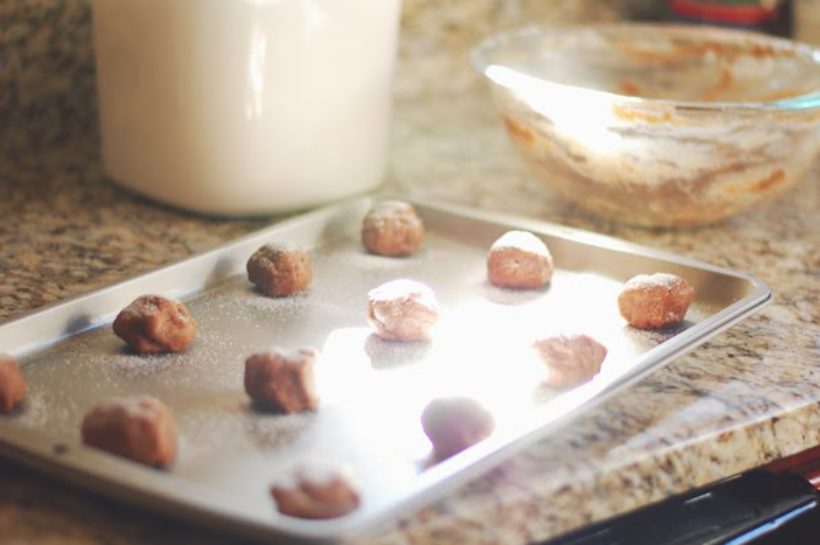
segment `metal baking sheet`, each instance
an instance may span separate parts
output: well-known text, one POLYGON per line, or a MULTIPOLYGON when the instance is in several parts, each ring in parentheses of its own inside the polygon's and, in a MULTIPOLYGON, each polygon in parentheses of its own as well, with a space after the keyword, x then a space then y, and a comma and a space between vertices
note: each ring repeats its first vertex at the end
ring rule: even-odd
POLYGON ((131 502, 254 537, 312 543, 336 543, 376 529, 379 524, 440 497, 534 441, 547 437, 551 429, 690 349, 756 310, 770 298, 768 287, 750 276, 598 235, 549 224, 450 206, 416 203, 429 231, 425 246, 417 256, 397 259, 366 254, 358 242, 361 219, 374 201, 362 197, 290 219, 209 252, 104 289, 50 306, 0 326, 0 349, 20 358, 31 394, 17 415, 0 418, 0 453, 63 478, 131 502), (151 469, 81 446, 78 427, 86 410, 107 397, 148 392, 166 402, 176 415, 181 441, 180 457, 168 473, 151 469), (243 360, 249 353, 272 346, 312 345, 323 352, 316 375, 322 404, 318 413, 281 416, 253 411, 242 387, 243 360), (268 494, 268 483, 303 460, 338 462, 348 467, 360 486, 364 503, 355 513, 335 520, 307 521, 278 515, 268 494), (143 357, 128 353, 109 328, 116 313, 137 296, 152 292, 183 298, 200 327, 193 347, 179 355, 143 357), (442 320, 432 343, 410 344, 388 343, 371 336, 365 320, 366 293, 373 287, 397 277, 415 278, 433 286, 442 308, 442 320), (618 314, 616 298, 623 282, 633 275, 658 271, 681 274, 698 290, 684 325, 667 331, 642 332, 627 328, 618 314), (429 463, 429 445, 418 422, 422 408, 433 396, 458 394, 474 396, 493 412, 498 427, 489 439, 440 464, 429 463), (512 292, 494 287, 485 280, 485 252, 496 237, 513 227, 540 234, 554 255, 557 271, 548 289, 512 292), (588 332, 610 349, 601 373, 592 382, 559 394, 538 386, 543 370, 528 352, 533 336, 566 331, 588 332), (249 254, 269 240, 298 244, 313 249, 315 278, 307 294, 272 300, 252 290, 243 271, 249 254))

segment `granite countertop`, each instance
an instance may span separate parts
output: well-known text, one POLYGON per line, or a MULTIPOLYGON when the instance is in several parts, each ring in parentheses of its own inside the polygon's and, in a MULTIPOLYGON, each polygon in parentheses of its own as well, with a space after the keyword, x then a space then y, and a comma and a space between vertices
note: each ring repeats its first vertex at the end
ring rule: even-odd
MULTIPOLYGON (((442 11, 432 1, 414 0, 405 4, 404 33, 396 90, 396 103, 391 160, 385 190, 519 214, 597 231, 757 275, 775 292, 774 302, 757 314, 605 403, 564 429, 439 502, 362 541, 371 544, 427 544, 496 543, 518 545, 556 534, 812 447, 820 441, 820 250, 820 170, 782 199, 719 225, 689 230, 644 230, 600 221, 549 195, 530 175, 514 155, 485 90, 463 61, 467 45, 489 30, 527 20, 564 20, 615 17, 611 2, 529 2, 460 0, 442 11)), ((17 8, 0 7, 0 22, 9 30, 1 39, 0 85, 10 86, 0 105, 6 123, 0 150, 0 319, 8 319, 39 306, 106 285, 217 245, 270 223, 271 218, 232 220, 199 217, 150 202, 105 180, 97 151, 90 63, 87 0, 21 2, 17 8)), ((188 544, 239 543, 233 538, 117 503, 0 460, 0 541, 9 545, 188 544)))

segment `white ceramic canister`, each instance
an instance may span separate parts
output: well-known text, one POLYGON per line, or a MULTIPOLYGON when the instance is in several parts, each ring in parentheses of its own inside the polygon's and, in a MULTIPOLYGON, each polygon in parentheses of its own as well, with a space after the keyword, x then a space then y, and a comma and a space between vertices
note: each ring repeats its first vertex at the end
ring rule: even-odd
POLYGON ((163 202, 201 212, 224 215, 247 215, 300 209, 375 188, 380 183, 385 167, 400 0, 93 0, 94 32, 104 163, 108 174, 122 185, 163 202))

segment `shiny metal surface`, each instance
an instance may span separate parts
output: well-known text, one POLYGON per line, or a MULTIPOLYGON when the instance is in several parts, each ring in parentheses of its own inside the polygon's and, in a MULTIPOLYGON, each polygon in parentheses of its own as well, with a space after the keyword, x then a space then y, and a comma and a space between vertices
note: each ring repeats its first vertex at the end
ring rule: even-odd
POLYGON ((332 543, 374 529, 378 524, 441 496, 549 432, 553 428, 751 313, 771 297, 767 287, 751 277, 601 236, 548 224, 441 205, 417 205, 428 229, 428 239, 418 256, 400 259, 367 255, 357 240, 361 219, 373 200, 364 197, 291 219, 202 255, 0 325, 0 349, 19 357, 30 386, 30 396, 19 415, 0 419, 0 452, 63 478, 148 507, 256 537, 311 543, 332 543), (168 403, 178 420, 181 456, 170 472, 154 471, 80 445, 79 424, 86 410, 106 397, 147 392, 168 403), (242 387, 243 361, 250 352, 273 345, 312 345, 323 352, 316 373, 322 405, 317 414, 281 416, 253 411, 242 387), (267 493, 270 481, 303 460, 329 461, 347 466, 362 487, 363 507, 350 516, 330 521, 303 521, 278 515, 267 493), (109 329, 113 316, 132 299, 147 292, 182 297, 201 328, 193 346, 184 354, 142 358, 129 353, 109 329), (437 295, 443 314, 433 342, 426 344, 389 344, 371 336, 365 320, 366 291, 397 276, 429 283, 437 295), (638 332, 623 325, 615 300, 623 281, 636 273, 670 271, 686 277, 699 294, 683 326, 666 332, 638 332), (473 395, 494 413, 498 429, 488 440, 441 464, 429 464, 429 445, 418 422, 422 408, 434 395, 473 395), (527 229, 541 235, 552 251, 558 269, 548 289, 517 293, 496 288, 485 282, 485 252, 494 239, 509 228, 527 229), (538 386, 543 370, 527 349, 533 336, 565 331, 589 333, 610 349, 601 373, 591 383, 561 394, 538 386), (262 243, 277 240, 313 248, 315 278, 308 294, 288 299, 269 299, 252 290, 244 275, 245 260, 262 243))

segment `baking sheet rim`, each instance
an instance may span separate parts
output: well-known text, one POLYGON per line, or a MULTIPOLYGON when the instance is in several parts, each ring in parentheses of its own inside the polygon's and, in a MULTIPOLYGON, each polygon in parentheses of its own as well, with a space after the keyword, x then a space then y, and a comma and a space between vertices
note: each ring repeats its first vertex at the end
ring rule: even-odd
MULTIPOLYGON (((501 460, 542 438, 546 433, 603 401, 613 394, 736 323, 757 310, 771 299, 771 292, 765 284, 753 276, 611 237, 551 223, 449 204, 432 203, 417 199, 408 199, 419 207, 474 220, 498 224, 661 260, 734 277, 749 283, 752 289, 743 298, 643 354, 630 372, 607 384, 592 383, 576 390, 579 397, 589 396, 582 405, 548 423, 528 430, 514 440, 498 445, 496 441, 488 441, 421 474, 413 494, 366 518, 349 517, 324 521, 306 521, 276 518, 272 508, 269 522, 242 513, 231 500, 212 501, 221 494, 172 474, 157 473, 157 484, 145 487, 156 479, 145 479, 147 469, 86 448, 78 448, 67 454, 55 455, 49 440, 22 435, 11 437, 12 424, 0 422, 0 453, 20 462, 68 481, 155 510, 161 506, 168 506, 166 513, 175 513, 189 519, 256 538, 283 538, 308 543, 337 543, 377 528, 408 510, 425 504, 493 467, 501 460), (168 496, 168 486, 182 485, 183 494, 168 496)), ((184 265, 216 256, 290 228, 332 218, 355 206, 362 208, 373 200, 372 195, 352 199, 280 221, 213 249, 99 289, 60 301, 0 323, 0 331, 69 310, 94 296, 127 288, 129 284, 154 276, 158 277, 184 265)), ((111 318, 110 314, 68 332, 53 342, 100 326, 111 318)), ((32 350, 34 346, 23 346, 9 352, 16 355, 32 350)))

